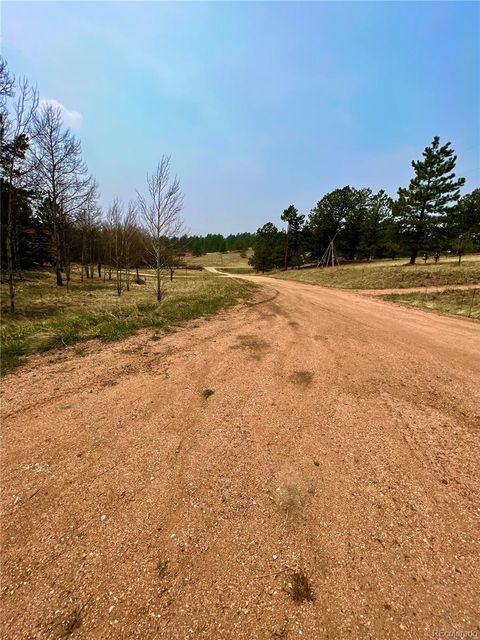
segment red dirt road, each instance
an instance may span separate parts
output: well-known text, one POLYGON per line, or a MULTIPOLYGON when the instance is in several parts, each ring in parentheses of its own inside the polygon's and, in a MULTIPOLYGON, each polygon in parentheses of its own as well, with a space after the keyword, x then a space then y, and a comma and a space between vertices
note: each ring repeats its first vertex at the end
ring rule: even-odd
POLYGON ((279 280, 257 278, 265 285, 256 297, 260 304, 239 307, 211 320, 199 321, 159 339, 146 332, 118 344, 88 344, 80 356, 72 349, 39 357, 3 383, 2 531, 3 542, 1 638, 8 639, 231 639, 429 639, 436 630, 479 631, 479 550, 478 431, 480 424, 480 323, 411 310, 364 296, 279 280), (296 603, 293 573, 306 575, 314 599, 296 603), (207 387, 215 392, 206 399, 201 394, 207 387))

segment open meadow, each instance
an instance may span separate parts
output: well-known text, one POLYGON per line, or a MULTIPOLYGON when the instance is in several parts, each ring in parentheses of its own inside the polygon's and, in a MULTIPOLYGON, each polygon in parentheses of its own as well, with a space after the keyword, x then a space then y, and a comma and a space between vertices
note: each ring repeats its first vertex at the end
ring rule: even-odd
POLYGON ((442 258, 436 265, 433 261, 426 264, 420 262, 414 265, 408 265, 405 258, 394 260, 382 260, 341 265, 333 268, 319 268, 293 269, 286 271, 277 271, 271 274, 274 277, 327 287, 347 289, 388 289, 395 288, 404 289, 416 287, 427 287, 439 286, 480 284, 480 254, 473 254, 465 257, 459 266, 457 257, 442 258))
POLYGON ((255 285, 233 279, 220 278, 210 273, 196 270, 175 270, 172 282, 167 274, 163 275, 165 297, 160 307, 155 300, 155 279, 152 272, 141 273, 144 284, 130 283, 130 291, 125 290, 118 296, 114 278, 110 280, 97 279, 81 281, 79 271, 74 269, 69 287, 56 287, 54 273, 49 269, 25 272, 16 287, 16 313, 14 317, 5 312, 8 308, 8 293, 6 285, 1 284, 2 325, 0 330, 2 375, 19 365, 28 354, 69 345, 92 338, 98 338, 103 341, 116 340, 127 336, 142 328, 166 329, 172 324, 204 315, 209 315, 248 297, 255 285))
POLYGON ((477 288, 447 289, 439 291, 428 291, 427 288, 424 292, 392 293, 382 296, 384 299, 395 302, 422 309, 430 310, 439 313, 455 315, 480 320, 480 286, 477 288))
POLYGON ((208 253, 201 256, 192 256, 188 258, 188 264, 194 266, 214 267, 228 273, 254 273, 252 267, 248 264, 248 260, 254 252, 250 249, 243 253, 240 251, 216 252, 208 253))

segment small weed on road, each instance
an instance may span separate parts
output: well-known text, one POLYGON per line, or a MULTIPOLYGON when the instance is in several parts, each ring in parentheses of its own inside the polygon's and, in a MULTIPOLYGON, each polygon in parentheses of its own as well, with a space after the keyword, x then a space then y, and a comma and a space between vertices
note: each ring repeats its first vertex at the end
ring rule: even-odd
POLYGON ((308 578, 304 571, 300 570, 293 573, 290 578, 289 587, 289 593, 293 600, 298 603, 306 601, 313 601, 314 597, 308 578))
POLYGON ((168 560, 159 560, 157 564, 157 573, 159 578, 164 578, 166 574, 168 566, 168 560))

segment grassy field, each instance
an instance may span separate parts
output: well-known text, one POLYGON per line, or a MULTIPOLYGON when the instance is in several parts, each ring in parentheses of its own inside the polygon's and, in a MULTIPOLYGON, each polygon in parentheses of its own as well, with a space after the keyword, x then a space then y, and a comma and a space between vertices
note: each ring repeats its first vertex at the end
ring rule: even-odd
POLYGON ((98 280, 80 282, 79 274, 74 272, 70 289, 56 287, 53 273, 46 270, 24 273, 24 280, 18 283, 16 294, 17 313, 12 318, 8 312, 8 291, 6 285, 1 285, 2 326, 0 330, 1 348, 1 369, 2 375, 18 366, 29 354, 69 345, 92 338, 98 338, 104 341, 116 340, 127 336, 142 328, 166 329, 173 324, 201 316, 213 314, 250 296, 256 285, 201 272, 175 272, 173 283, 166 279, 165 299, 159 307, 155 301, 154 278, 147 278, 144 285, 133 284, 129 292, 125 291, 118 297, 114 280, 105 282, 98 280))
POLYGON ((391 294, 382 296, 384 299, 414 307, 423 309, 427 309, 438 312, 469 317, 480 320, 480 286, 478 289, 458 290, 449 290, 433 292, 417 293, 391 294))
POLYGON ((245 255, 247 257, 241 257, 241 251, 230 251, 222 254, 218 252, 205 254, 205 255, 196 257, 192 256, 187 259, 187 263, 193 265, 198 265, 210 267, 225 268, 225 271, 241 273, 249 273, 253 271, 248 264, 248 258, 252 255, 252 250, 248 250, 245 255), (237 269, 241 269, 244 271, 232 271, 237 269))
POLYGON ((332 268, 324 268, 282 271, 271 274, 272 277, 280 278, 329 287, 349 289, 380 289, 422 287, 442 286, 480 283, 480 255, 467 256, 459 266, 456 259, 444 259, 437 264, 426 264, 421 263, 413 266, 407 265, 405 260, 389 261, 344 265, 332 268))

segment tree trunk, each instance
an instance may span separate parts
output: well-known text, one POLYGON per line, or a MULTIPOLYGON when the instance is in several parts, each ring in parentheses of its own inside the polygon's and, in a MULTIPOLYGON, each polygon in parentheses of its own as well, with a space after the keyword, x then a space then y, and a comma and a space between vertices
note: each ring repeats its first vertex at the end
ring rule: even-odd
POLYGON ((118 296, 120 296, 122 291, 121 271, 122 270, 117 267, 116 271, 116 275, 117 291, 118 296))
POLYGON ((60 256, 60 252, 58 240, 57 238, 56 243, 55 268, 56 274, 56 282, 57 286, 63 286, 62 272, 62 268, 60 256))
POLYGON ((85 241, 84 234, 82 234, 82 240, 81 261, 81 281, 83 284, 84 276, 84 268, 85 266, 86 275, 88 280, 88 269, 86 265, 84 265, 85 257, 85 241))
POLYGON ((161 289, 161 266, 160 253, 160 249, 158 246, 156 249, 156 267, 157 289, 157 303, 161 303, 162 296, 161 289))
POLYGON ((56 286, 63 286, 62 272, 61 255, 60 241, 57 224, 55 222, 54 225, 53 231, 54 237, 55 259, 56 286))
POLYGON ((290 233, 289 232, 289 227, 287 230, 286 244, 284 260, 284 266, 285 272, 288 268, 288 263, 289 243, 289 237, 290 233))
POLYGON ((12 188, 9 189, 7 220, 7 264, 8 271, 9 291, 10 311, 11 315, 15 313, 15 285, 14 276, 13 235, 13 221, 12 198, 12 188))
POLYGON ((67 263, 65 269, 66 277, 67 291, 71 290, 70 289, 71 273, 70 263, 67 263))
POLYGON ((63 248, 64 260, 66 279, 67 287, 68 291, 70 287, 71 275, 71 267, 69 251, 69 245, 68 247, 64 235, 63 240, 63 248))
MULTIPOLYGON (((418 254, 420 245, 424 238, 425 232, 423 226, 424 224, 427 202, 426 198, 423 203, 419 218, 420 222, 416 229, 409 263, 411 265, 415 265, 418 254)), ((430 185, 430 178, 428 182, 428 188, 430 185)))
POLYGON ((97 266, 98 270, 98 276, 100 280, 102 276, 102 269, 101 264, 99 261, 97 266))

